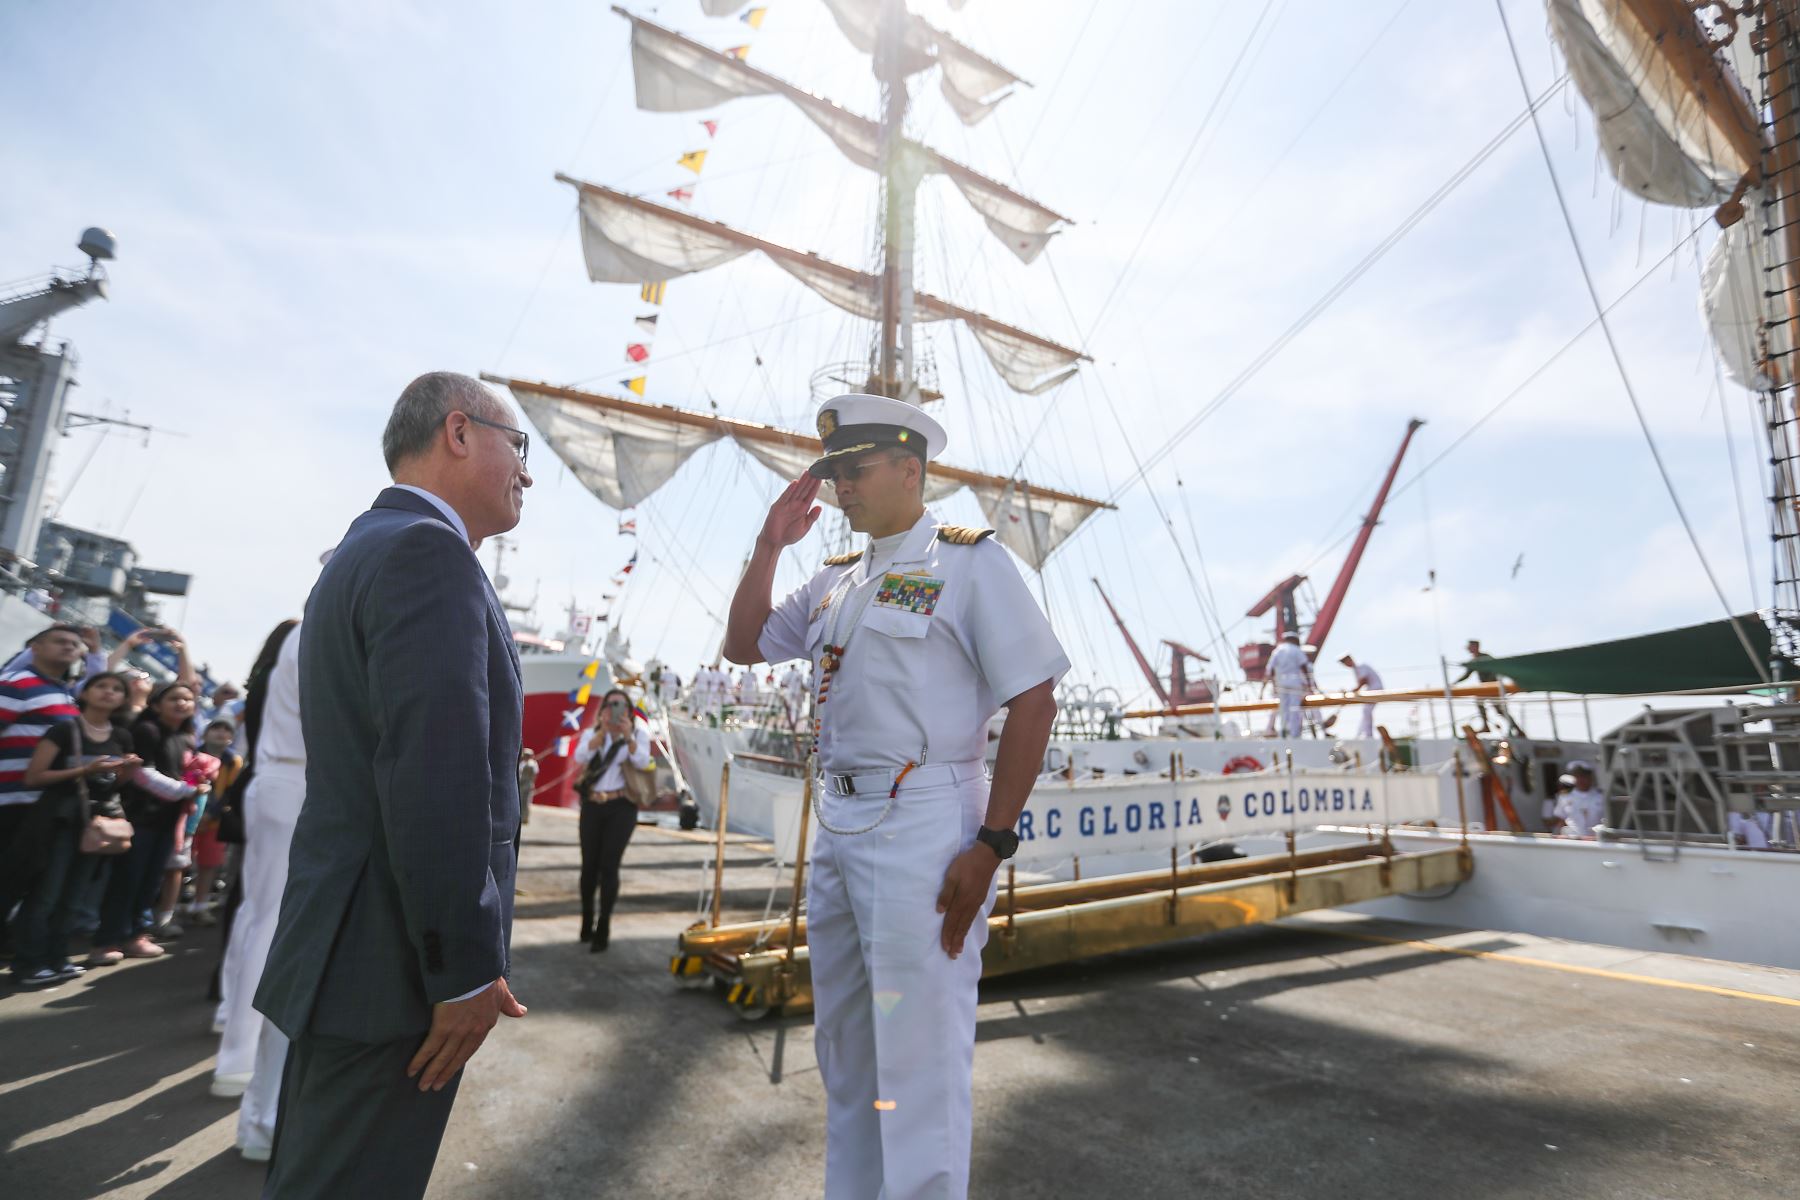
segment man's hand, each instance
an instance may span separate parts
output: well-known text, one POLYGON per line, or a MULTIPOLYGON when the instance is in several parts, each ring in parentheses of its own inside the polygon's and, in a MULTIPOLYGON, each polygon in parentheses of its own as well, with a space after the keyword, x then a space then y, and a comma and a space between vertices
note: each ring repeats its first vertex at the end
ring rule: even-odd
POLYGON ((942 948, 950 958, 957 958, 962 951, 968 930, 986 899, 988 889, 1001 860, 991 848, 978 842, 954 859, 947 871, 937 902, 937 911, 945 916, 941 937, 942 948))
POLYGON ((81 627, 80 635, 89 653, 98 653, 101 648, 100 631, 95 627, 90 625, 81 627))
POLYGON ((480 1047, 500 1015, 516 1018, 523 1017, 528 1010, 514 998, 505 979, 501 978, 477 995, 455 1002, 441 1002, 433 1006, 432 1023, 423 1043, 407 1067, 407 1078, 418 1077, 420 1091, 438 1091, 451 1081, 480 1047))
POLYGON ((777 549, 793 545, 804 538, 818 518, 822 510, 814 502, 822 482, 809 474, 804 474, 791 483, 771 506, 758 540, 777 549))

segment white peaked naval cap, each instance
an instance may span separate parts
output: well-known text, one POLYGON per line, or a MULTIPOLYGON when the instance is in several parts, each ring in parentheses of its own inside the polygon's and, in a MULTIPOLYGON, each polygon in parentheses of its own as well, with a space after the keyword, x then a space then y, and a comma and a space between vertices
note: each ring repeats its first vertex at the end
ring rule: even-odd
POLYGON ((825 453, 808 470, 816 477, 827 478, 835 462, 881 448, 903 448, 917 453, 926 461, 936 460, 947 444, 947 434, 941 425, 916 405, 886 397, 864 394, 845 394, 826 401, 817 414, 816 427, 825 453))

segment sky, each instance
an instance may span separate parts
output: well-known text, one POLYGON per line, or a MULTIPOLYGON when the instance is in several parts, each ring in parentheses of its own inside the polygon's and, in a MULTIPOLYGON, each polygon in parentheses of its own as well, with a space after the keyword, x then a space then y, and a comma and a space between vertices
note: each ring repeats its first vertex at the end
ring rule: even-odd
MULTIPOLYGON (((1210 653, 1230 678, 1238 643, 1268 634, 1243 613, 1278 580, 1301 571, 1322 599, 1411 417, 1424 418, 1320 661, 1326 686, 1348 683, 1341 652, 1374 663, 1389 686, 1431 685, 1472 635, 1494 653, 1527 652, 1716 619, 1725 612, 1662 484, 1605 341, 1591 332, 1545 366, 1594 316, 1531 124, 1523 125, 1295 337, 1282 335, 1526 107, 1494 6, 1419 0, 1094 3, 1089 0, 914 0, 915 10, 1028 79, 985 124, 965 130, 924 75, 913 85, 911 134, 1066 213, 1073 222, 1030 267, 1005 254, 946 180, 920 188, 917 285, 1092 354, 1079 379, 1036 398, 1007 391, 966 333, 947 324, 920 331, 956 462, 1112 501, 1031 579, 1074 660, 1069 682, 1142 702, 1148 689, 1098 597, 1098 579, 1145 650, 1169 637, 1210 653)), ((749 98, 704 113, 654 114, 634 108, 626 22, 601 3, 320 2, 302 6, 28 1, 0 6, 8 187, 0 190, 0 281, 80 262, 72 243, 92 223, 118 236, 110 297, 55 322, 81 359, 76 406, 153 425, 151 437, 80 431, 60 444, 54 500, 60 519, 129 538, 147 565, 194 572, 192 592, 166 612, 218 676, 241 677, 270 626, 300 611, 324 551, 386 482, 378 436, 400 388, 427 369, 484 372, 608 390, 642 372, 649 401, 808 429, 817 370, 867 355, 872 333, 755 256, 669 285, 650 362, 629 367, 637 289, 586 281, 565 173, 654 197, 693 184, 695 213, 866 268, 876 262, 876 184, 780 98, 749 98), (708 149, 698 180, 675 160, 708 149)), ((1748 394, 1720 377, 1698 310, 1706 215, 1646 205, 1617 188, 1598 156, 1590 113, 1570 88, 1541 110, 1543 131, 1602 297, 1622 359, 1725 600, 1737 612, 1769 603, 1767 523, 1748 394)), ((541 446, 507 577, 555 633, 566 609, 608 609, 637 654, 692 668, 716 654, 735 577, 780 481, 726 441, 705 449, 637 513, 637 540, 541 446), (623 596, 602 599, 635 547, 643 552, 623 596)), ((771 0, 761 29, 702 14, 698 0, 634 8, 715 47, 750 44, 750 63, 869 114, 876 81, 816 0, 771 0)), ((1507 0, 1533 93, 1561 75, 1539 3, 1507 0)), ((823 528, 784 558, 777 588, 798 585, 825 552, 823 528)), ((985 523, 966 492, 939 506, 946 521, 985 523)))

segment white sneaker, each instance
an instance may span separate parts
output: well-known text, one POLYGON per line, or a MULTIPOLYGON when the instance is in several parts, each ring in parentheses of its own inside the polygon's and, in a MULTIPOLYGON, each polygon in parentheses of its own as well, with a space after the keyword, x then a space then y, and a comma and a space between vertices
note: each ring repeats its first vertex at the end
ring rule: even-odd
POLYGON ((243 1159, 252 1162, 267 1162, 271 1159, 272 1145, 256 1142, 238 1143, 238 1149, 243 1159))
POLYGON ((243 1095, 252 1077, 247 1073, 243 1074, 214 1075, 210 1085, 210 1095, 220 1098, 237 1098, 243 1095))

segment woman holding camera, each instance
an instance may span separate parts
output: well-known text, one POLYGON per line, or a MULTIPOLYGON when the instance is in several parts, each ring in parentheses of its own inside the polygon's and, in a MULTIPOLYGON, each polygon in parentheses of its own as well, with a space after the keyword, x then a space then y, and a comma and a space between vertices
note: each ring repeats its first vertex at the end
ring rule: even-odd
POLYGON ((27 787, 43 789, 27 819, 42 845, 42 871, 17 917, 18 943, 12 971, 20 987, 48 987, 83 974, 83 968, 68 961, 67 944, 76 906, 106 865, 104 857, 82 853, 82 836, 92 816, 123 818, 119 795, 127 774, 139 764, 129 734, 113 723, 113 715, 127 700, 126 680, 117 673, 101 673, 88 680, 78 699, 80 716, 53 726, 36 745, 24 776, 27 787))
POLYGON ((580 937, 594 953, 606 951, 610 936, 610 918, 620 891, 619 866, 637 823, 638 806, 628 794, 625 772, 628 766, 641 771, 650 768, 651 750, 647 726, 634 720, 633 706, 626 692, 617 688, 609 690, 601 700, 598 722, 574 756, 583 769, 576 788, 581 800, 579 832, 581 852, 580 890, 582 917, 580 937), (597 921, 594 905, 596 884, 600 898, 597 921))

